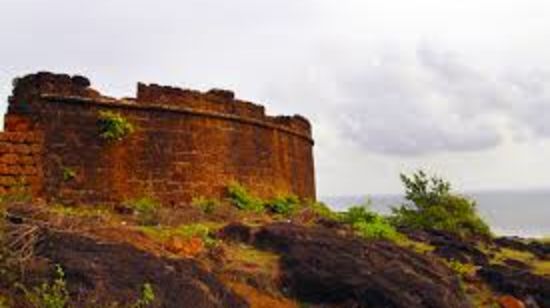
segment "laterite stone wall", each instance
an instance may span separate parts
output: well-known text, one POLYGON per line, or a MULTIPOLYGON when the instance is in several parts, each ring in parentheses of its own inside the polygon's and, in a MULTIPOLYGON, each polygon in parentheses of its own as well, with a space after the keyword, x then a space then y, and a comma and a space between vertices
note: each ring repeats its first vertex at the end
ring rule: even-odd
POLYGON ((311 130, 309 122, 301 116, 267 116, 262 106, 236 99, 233 92, 214 89, 205 93, 177 88, 139 84, 136 98, 116 99, 104 96, 90 87, 90 83, 86 77, 39 73, 16 80, 6 119, 6 131, 27 130, 43 136, 40 158, 43 180, 36 183, 35 189, 43 198, 87 203, 118 202, 143 196, 153 196, 168 204, 176 206, 187 204, 197 196, 224 198, 226 185, 232 181, 240 182, 262 197, 291 193, 307 199, 315 199, 315 188, 311 130), (108 110, 120 114, 137 128, 134 133, 119 141, 108 141, 99 136, 98 114, 108 110))
POLYGON ((26 194, 30 195, 40 193, 37 189, 41 186, 42 180, 41 150, 42 148, 41 139, 36 133, 22 132, 0 132, 0 195, 13 194, 26 194))

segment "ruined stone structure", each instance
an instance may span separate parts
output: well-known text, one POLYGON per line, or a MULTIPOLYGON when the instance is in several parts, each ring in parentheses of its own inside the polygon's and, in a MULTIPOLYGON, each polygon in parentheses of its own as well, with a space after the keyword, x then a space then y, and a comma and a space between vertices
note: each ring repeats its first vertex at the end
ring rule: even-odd
POLYGON ((228 183, 236 180, 261 197, 292 193, 302 198, 315 199, 315 189, 311 129, 309 122, 301 116, 266 116, 262 106, 236 99, 231 91, 213 89, 205 93, 164 86, 139 84, 136 98, 116 99, 104 96, 90 87, 90 83, 86 77, 39 73, 16 79, 5 121, 5 132, 0 133, 0 193, 22 188, 30 188, 34 195, 50 200, 67 200, 84 203, 118 202, 144 196, 153 196, 167 204, 175 205, 186 204, 197 196, 223 198, 228 183), (121 115, 135 127, 135 131, 123 139, 114 141, 101 138, 98 123, 99 112, 107 110, 121 115))

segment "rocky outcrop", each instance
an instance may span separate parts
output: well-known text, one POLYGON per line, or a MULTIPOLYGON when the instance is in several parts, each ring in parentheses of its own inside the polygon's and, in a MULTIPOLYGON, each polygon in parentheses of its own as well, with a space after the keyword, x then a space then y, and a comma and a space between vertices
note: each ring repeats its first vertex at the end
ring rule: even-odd
POLYGON ((545 243, 537 241, 526 241, 520 238, 512 237, 502 237, 495 239, 494 243, 501 247, 505 247, 517 250, 530 252, 531 253, 542 259, 550 260, 550 243, 545 243))
POLYGON ((211 274, 201 268, 196 261, 183 259, 167 259, 154 256, 124 244, 116 244, 102 243, 95 240, 77 235, 53 232, 48 232, 38 246, 38 255, 47 258, 50 263, 58 264, 64 269, 71 297, 77 301, 82 299, 82 303, 73 303, 75 307, 79 307, 92 299, 96 299, 97 306, 106 307, 115 302, 129 304, 140 298, 140 288, 146 283, 152 284, 155 295, 155 301, 153 307, 247 307, 246 302, 231 292, 224 286, 211 274))
POLYGON ((466 240, 448 232, 437 230, 400 230, 411 238, 418 241, 425 242, 436 247, 433 253, 447 260, 455 260, 464 263, 472 263, 478 265, 484 265, 489 263, 489 257, 477 247, 477 243, 482 240, 488 240, 486 239, 472 239, 466 240))
POLYGON ((529 252, 541 260, 549 260, 549 245, 541 242, 529 241, 512 237, 504 237, 493 239, 478 239, 472 238, 464 239, 447 232, 432 230, 402 230, 410 237, 418 241, 426 242, 435 247, 433 253, 448 260, 454 260, 464 263, 474 264, 479 268, 476 274, 498 294, 510 294, 526 303, 531 302, 536 304, 527 307, 550 307, 550 278, 531 273, 529 265, 521 261, 513 259, 502 259, 503 264, 495 264, 494 259, 491 263, 491 255, 505 248, 521 251, 529 252), (482 251, 479 247, 480 242, 491 249, 487 252, 482 251))
POLYGON ((489 265, 481 268, 477 273, 495 290, 505 294, 509 294, 521 299, 526 299, 533 298, 540 307, 550 307, 550 279, 536 275, 524 270, 516 269, 501 265, 498 265, 489 265))
POLYGON ((331 307, 470 307, 470 304, 462 292, 457 277, 441 263, 434 258, 418 254, 384 241, 367 241, 351 237, 340 236, 334 232, 325 228, 312 228, 286 223, 276 223, 255 230, 241 225, 233 225, 221 230, 220 235, 227 239, 246 241, 256 247, 273 251, 281 255, 282 280, 283 288, 303 302, 331 307))

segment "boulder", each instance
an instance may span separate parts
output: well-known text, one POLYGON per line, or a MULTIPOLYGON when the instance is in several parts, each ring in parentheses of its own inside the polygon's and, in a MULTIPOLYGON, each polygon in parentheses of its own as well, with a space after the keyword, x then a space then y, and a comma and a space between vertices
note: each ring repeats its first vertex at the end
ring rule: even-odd
POLYGON ((122 304, 131 304, 140 298, 140 291, 145 283, 149 283, 154 290, 155 300, 153 307, 248 307, 247 303, 228 289, 213 275, 205 270, 195 261, 191 259, 169 259, 155 256, 125 244, 119 244, 100 242, 94 239, 73 234, 56 232, 47 232, 37 247, 37 256, 45 258, 52 264, 59 264, 64 271, 71 298, 77 302, 72 302, 74 307, 82 307, 92 299, 96 299, 96 306, 106 307, 115 302, 122 304))
POLYGON ((550 279, 545 277, 533 274, 526 270, 518 269, 502 265, 495 264, 493 265, 488 265, 481 268, 478 273, 493 289, 501 293, 509 294, 517 298, 526 298, 531 297, 540 307, 550 307, 550 279))
POLYGON ((545 243, 537 241, 526 241, 523 239, 516 237, 501 237, 494 240, 495 244, 501 247, 505 247, 517 250, 530 252, 541 259, 550 260, 550 243, 545 243))
MULTIPOLYGON (((287 223, 276 223, 253 230, 253 236, 247 236, 249 243, 261 249, 271 250, 281 256, 282 288, 301 301, 324 307, 458 307, 472 307, 461 289, 457 276, 441 262, 432 257, 421 255, 385 241, 370 241, 348 236, 342 236, 331 230, 321 227, 308 227, 287 223)), ((246 234, 242 229, 242 225, 237 233, 246 234)))
POLYGON ((478 240, 474 239, 466 240, 451 233, 439 230, 427 230, 425 236, 428 238, 428 242, 432 245, 437 247, 433 252, 437 255, 448 260, 455 260, 464 263, 472 263, 478 265, 484 265, 489 263, 489 257, 477 247, 478 240))

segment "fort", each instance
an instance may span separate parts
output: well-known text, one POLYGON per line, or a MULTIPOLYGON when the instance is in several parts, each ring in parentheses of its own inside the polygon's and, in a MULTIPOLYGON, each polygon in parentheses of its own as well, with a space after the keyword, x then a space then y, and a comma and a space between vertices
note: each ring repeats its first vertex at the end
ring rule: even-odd
POLYGON ((301 116, 267 116, 263 106, 236 99, 232 91, 215 89, 205 92, 155 85, 138 84, 136 97, 117 99, 106 96, 93 89, 88 78, 42 72, 15 79, 5 120, 4 132, 0 132, 0 193, 28 190, 35 196, 51 201, 68 201, 89 204, 118 202, 147 195, 153 196, 164 203, 176 206, 186 204, 196 197, 222 198, 228 183, 235 181, 243 184, 260 197, 268 197, 280 194, 293 194, 304 199, 315 199, 314 163, 312 149, 314 144, 309 121, 301 116), (119 116, 132 125, 134 132, 119 140, 109 140, 101 137, 100 114, 107 112, 119 116))

